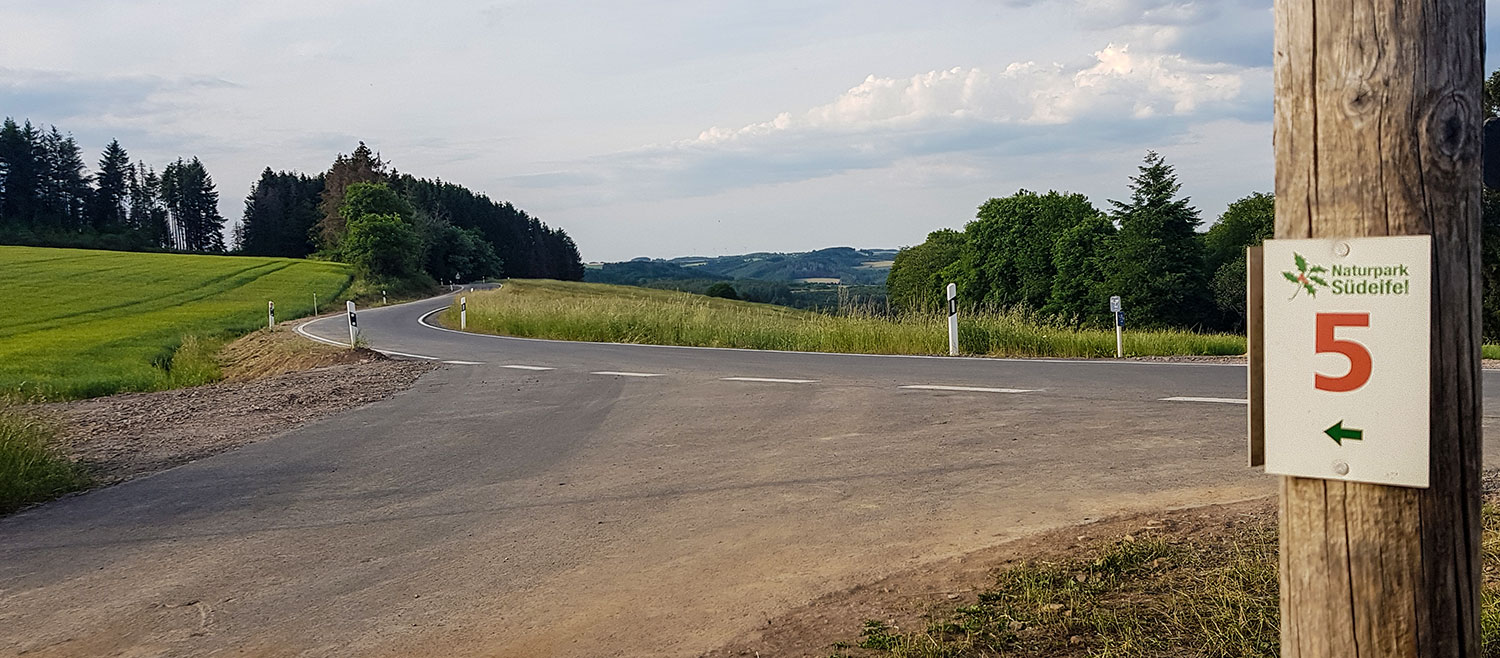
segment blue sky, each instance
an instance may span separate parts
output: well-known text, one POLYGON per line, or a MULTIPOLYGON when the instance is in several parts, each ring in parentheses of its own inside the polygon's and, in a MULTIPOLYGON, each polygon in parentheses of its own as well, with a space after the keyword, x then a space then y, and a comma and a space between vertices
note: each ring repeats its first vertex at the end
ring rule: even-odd
POLYGON ((250 184, 263 167, 317 172, 362 139, 403 171, 450 180, 514 203, 573 235, 586 260, 804 250, 829 246, 892 247, 917 243, 932 229, 962 226, 985 199, 1024 189, 1081 191, 1102 207, 1126 194, 1126 183, 1147 148, 1164 153, 1208 221, 1238 196, 1271 189, 1271 12, 1269 0, 954 0, 943 2, 575 2, 219 1, 11 0, 0 6, 0 114, 54 125, 77 136, 92 162, 110 137, 158 168, 179 156, 200 156, 218 181, 225 216, 237 219, 250 184))

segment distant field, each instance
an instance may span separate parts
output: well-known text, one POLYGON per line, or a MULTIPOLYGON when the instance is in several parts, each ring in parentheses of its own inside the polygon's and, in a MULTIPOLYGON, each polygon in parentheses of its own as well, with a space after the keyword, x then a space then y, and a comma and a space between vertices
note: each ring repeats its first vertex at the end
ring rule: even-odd
POLYGON ((0 392, 55 399, 89 397, 123 391, 151 390, 199 382, 183 380, 197 375, 173 371, 173 357, 186 336, 192 346, 265 326, 267 300, 276 301, 278 320, 311 314, 314 292, 325 305, 346 290, 353 276, 347 265, 294 259, 134 253, 0 246, 0 295, 8 310, 0 316, 0 392))
MULTIPOLYGON (((602 284, 511 280, 500 290, 469 295, 469 329, 495 334, 568 340, 879 354, 947 354, 946 319, 932 316, 911 316, 895 319, 864 315, 830 315, 776 306, 726 300, 672 291, 602 284)), ((1115 339, 1113 331, 1070 329, 1036 323, 1016 314, 987 314, 967 316, 961 324, 961 349, 966 354, 1001 356, 1100 357, 1114 355, 1115 339)), ((1133 332, 1126 333, 1125 351, 1132 356, 1190 355, 1233 355, 1244 353, 1244 337, 1229 335, 1209 335, 1175 331, 1133 332)), ((456 307, 444 316, 450 325, 457 325, 456 307)))

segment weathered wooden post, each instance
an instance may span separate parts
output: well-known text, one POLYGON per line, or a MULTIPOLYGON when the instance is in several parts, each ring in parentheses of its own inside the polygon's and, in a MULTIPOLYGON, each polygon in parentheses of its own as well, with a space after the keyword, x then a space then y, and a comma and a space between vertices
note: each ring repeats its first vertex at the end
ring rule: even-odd
POLYGON ((1429 396, 1430 464, 1428 488, 1408 488, 1329 479, 1283 477, 1281 489, 1281 564, 1282 656, 1317 658, 1369 656, 1479 657, 1481 403, 1479 250, 1481 98, 1484 10, 1483 0, 1276 0, 1275 84, 1276 232, 1277 239, 1431 235, 1431 332, 1429 381, 1412 383, 1412 393, 1429 396))

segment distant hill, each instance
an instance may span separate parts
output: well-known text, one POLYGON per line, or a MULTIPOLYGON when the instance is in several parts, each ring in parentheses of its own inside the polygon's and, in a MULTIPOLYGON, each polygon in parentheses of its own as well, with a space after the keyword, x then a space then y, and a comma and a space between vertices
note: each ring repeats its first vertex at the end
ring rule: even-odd
POLYGON ((709 278, 713 276, 735 279, 821 283, 837 283, 849 285, 883 285, 891 263, 897 253, 896 249, 856 249, 848 247, 834 247, 810 252, 792 253, 763 252, 732 256, 710 257, 681 257, 663 261, 657 260, 631 262, 669 263, 698 274, 689 278, 709 278))

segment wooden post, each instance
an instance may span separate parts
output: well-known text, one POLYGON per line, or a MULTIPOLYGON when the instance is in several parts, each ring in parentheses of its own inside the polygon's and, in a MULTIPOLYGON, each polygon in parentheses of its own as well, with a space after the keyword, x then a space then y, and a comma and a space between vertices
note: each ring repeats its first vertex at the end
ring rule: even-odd
POLYGON ((1419 489, 1286 477, 1281 486, 1281 566, 1282 656, 1315 658, 1369 656, 1478 657, 1481 419, 1479 234, 1481 99, 1484 9, 1483 0, 1276 0, 1275 88, 1276 238, 1301 238, 1431 234, 1433 248, 1431 374, 1431 488, 1419 489))

